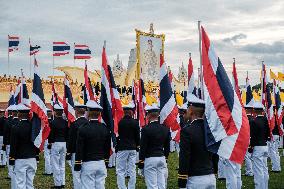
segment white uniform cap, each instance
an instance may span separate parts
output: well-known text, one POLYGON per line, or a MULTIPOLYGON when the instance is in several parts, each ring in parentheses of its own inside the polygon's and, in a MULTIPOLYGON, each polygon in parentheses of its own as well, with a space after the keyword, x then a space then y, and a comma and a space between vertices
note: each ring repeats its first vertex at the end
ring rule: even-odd
POLYGON ((102 108, 97 102, 93 100, 89 100, 86 105, 88 109, 93 110, 102 110, 102 108))
POLYGON ((188 94, 187 96, 188 102, 188 106, 203 107, 205 107, 205 101, 196 97, 196 96, 192 94, 188 94))
POLYGON ((55 104, 54 107, 55 110, 63 110, 63 106, 62 108, 59 104, 55 104))

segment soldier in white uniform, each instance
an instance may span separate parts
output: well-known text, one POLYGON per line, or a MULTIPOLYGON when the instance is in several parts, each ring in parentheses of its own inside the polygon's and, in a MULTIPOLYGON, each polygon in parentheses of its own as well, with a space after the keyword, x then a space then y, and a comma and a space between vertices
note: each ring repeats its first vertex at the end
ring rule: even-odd
POLYGON ((251 127, 251 145, 252 157, 253 167, 254 177, 255 189, 268 189, 268 183, 269 177, 267 163, 268 151, 267 142, 270 135, 270 132, 267 119, 264 115, 264 108, 262 104, 258 102, 257 101, 254 105, 254 113, 257 115, 251 127))
MULTIPOLYGON (((51 176, 52 174, 51 156, 51 151, 52 150, 48 149, 48 139, 46 139, 44 145, 44 153, 45 165, 44 174, 42 175, 46 175, 51 176)), ((47 109, 47 113, 49 125, 50 125, 52 120, 53 120, 52 111, 49 109, 47 109)))
POLYGON ((19 120, 16 125, 12 128, 11 137, 11 144, 9 161, 10 165, 14 167, 15 179, 15 188, 20 189, 33 189, 33 182, 37 167, 36 157, 40 150, 36 148, 31 140, 32 126, 31 122, 27 119, 29 114, 30 109, 22 104, 17 105, 19 113, 19 120))
POLYGON ((107 175, 106 165, 110 156, 111 139, 111 135, 110 130, 105 124, 101 123, 98 119, 102 110, 102 107, 98 105, 95 101, 89 100, 86 105, 88 109, 88 117, 89 123, 79 127, 76 148, 75 162, 74 171, 81 171, 81 183, 82 189, 105 189, 105 179, 107 175))
POLYGON ((4 134, 4 126, 6 119, 4 116, 5 111, 1 109, 0 112, 0 168, 4 168, 6 164, 6 155, 5 151, 7 151, 2 149, 4 137, 3 138, 4 134))
POLYGON ((139 169, 143 169, 146 185, 148 189, 165 189, 167 181, 166 179, 167 169, 167 159, 169 154, 171 137, 169 128, 159 123, 159 113, 160 109, 155 103, 151 106, 146 105, 145 109, 149 123, 141 131, 141 136, 139 158, 139 163, 138 165, 139 169))
POLYGON ((181 129, 180 144, 179 166, 178 177, 178 187, 182 189, 216 189, 216 179, 214 173, 214 169, 213 154, 206 149, 204 127, 204 122, 203 117, 204 113, 205 105, 204 101, 199 99, 193 95, 189 94, 188 101, 189 99, 187 111, 184 116, 186 122, 185 126, 181 129))
POLYGON ((82 126, 89 123, 85 116, 86 108, 86 106, 85 105, 77 104, 75 105, 76 117, 77 117, 75 121, 70 125, 69 136, 67 146, 67 152, 66 159, 67 161, 71 160, 72 169, 73 181, 73 185, 74 189, 80 189, 81 187, 81 182, 80 175, 78 171, 74 171, 75 161, 76 146, 78 131, 78 129, 82 126))
POLYGON ((49 144, 49 148, 51 148, 51 157, 54 182, 54 188, 64 188, 65 184, 65 166, 66 146, 66 142, 68 139, 68 125, 67 121, 62 118, 63 108, 57 104, 54 106, 55 112, 55 117, 53 121, 51 122, 50 127, 50 133, 48 139, 49 144))
POLYGON ((123 107, 124 111, 124 115, 123 119, 119 122, 118 127, 118 133, 116 149, 117 153, 116 154, 116 164, 117 184, 119 189, 135 189, 136 179, 136 154, 139 150, 140 140, 140 129, 138 121, 133 118, 135 105, 132 103, 123 107), (129 176, 128 188, 126 185, 125 181, 125 176, 129 176))

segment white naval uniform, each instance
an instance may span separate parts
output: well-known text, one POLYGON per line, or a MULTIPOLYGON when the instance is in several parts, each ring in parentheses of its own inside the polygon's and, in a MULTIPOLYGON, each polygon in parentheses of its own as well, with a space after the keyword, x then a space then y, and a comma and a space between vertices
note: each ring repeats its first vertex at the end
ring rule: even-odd
POLYGON ((268 151, 268 147, 266 146, 255 146, 252 154, 253 164, 254 177, 255 189, 268 189, 268 183, 269 177, 267 163, 268 151))
POLYGON ((34 189, 33 184, 34 177, 37 169, 37 163, 35 158, 31 158, 27 159, 16 159, 15 162, 15 166, 14 170, 15 176, 15 181, 16 189, 34 189))
POLYGON ((121 189, 135 189, 136 179, 136 164, 135 166, 136 160, 136 150, 121 150, 123 151, 118 151, 116 154, 116 168, 117 180, 118 188, 121 189), (125 176, 129 176, 130 178, 128 183, 128 187, 126 186, 125 181, 125 176))
POLYGON ((107 176, 107 172, 104 160, 99 160, 101 161, 92 161, 84 162, 82 163, 81 174, 81 183, 82 189, 105 189, 105 179, 107 176))
POLYGON ((6 165, 7 161, 6 155, 5 151, 2 150, 3 142, 3 136, 0 136, 0 166, 2 166, 6 165))
POLYGON ((214 174, 209 174, 211 175, 206 175, 198 176, 188 177, 187 184, 187 189, 216 189, 216 179, 214 174))
POLYGON ((241 165, 233 162, 229 160, 226 159, 224 162, 225 162, 225 170, 226 184, 226 188, 229 189, 241 189, 242 185, 241 174, 241 165))
POLYGON ((80 175, 80 171, 74 171, 75 159, 75 153, 72 153, 71 160, 72 167, 71 170, 72 168, 73 181, 73 185, 74 189, 81 189, 81 182, 80 175))
POLYGON ((66 146, 66 142, 55 142, 52 144, 51 153, 51 160, 52 162, 54 182, 55 186, 60 186, 65 185, 65 164, 66 146))
MULTIPOLYGON (((11 178, 11 189, 15 189, 16 185, 15 187, 15 177, 14 166, 10 165, 9 166, 9 161, 7 161, 8 169, 8 177, 11 178)), ((10 145, 6 145, 6 157, 9 157, 10 153, 10 145)))
POLYGON ((224 173, 225 169, 225 161, 224 163, 225 159, 219 156, 218 165, 218 179, 221 179, 225 178, 225 171, 224 173))
POLYGON ((248 176, 253 176, 252 161, 252 154, 247 151, 245 155, 245 175, 248 176))
POLYGON ((280 139, 279 135, 273 135, 273 139, 270 142, 270 157, 272 165, 272 171, 281 171, 280 158, 279 151, 278 147, 279 149, 279 141, 280 143, 279 137, 280 139))
POLYGON ((45 167, 45 172, 43 173, 48 174, 52 174, 52 170, 51 159, 51 149, 48 149, 48 140, 45 140, 44 147, 44 151, 45 167))
POLYGON ((164 156, 160 157, 153 157, 145 158, 144 165, 144 173, 147 189, 165 189, 166 187, 166 181, 167 167, 166 160, 164 156))
POLYGON ((113 152, 110 157, 109 160, 108 167, 115 167, 116 165, 116 154, 114 150, 113 151, 113 152))

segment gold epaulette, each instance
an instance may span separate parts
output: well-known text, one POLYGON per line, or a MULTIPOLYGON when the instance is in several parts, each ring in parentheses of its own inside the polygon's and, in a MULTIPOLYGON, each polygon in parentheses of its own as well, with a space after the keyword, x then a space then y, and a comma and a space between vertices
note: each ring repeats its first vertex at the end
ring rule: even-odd
POLYGON ((80 161, 75 161, 75 164, 82 164, 82 163, 81 159, 80 161))

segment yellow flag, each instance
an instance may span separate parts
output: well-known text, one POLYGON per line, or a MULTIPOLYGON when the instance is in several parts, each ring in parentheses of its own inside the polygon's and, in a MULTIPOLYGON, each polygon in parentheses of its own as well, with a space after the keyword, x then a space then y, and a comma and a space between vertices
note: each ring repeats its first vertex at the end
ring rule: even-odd
POLYGON ((183 97, 178 93, 176 93, 176 97, 177 105, 182 106, 183 104, 183 97))
POLYGON ((278 78, 274 72, 270 69, 270 78, 273 79, 278 80, 278 78))
POLYGON ((280 94, 281 102, 284 102, 284 92, 281 92, 280 94))
POLYGON ((278 72, 278 78, 280 81, 284 81, 284 73, 278 72))

